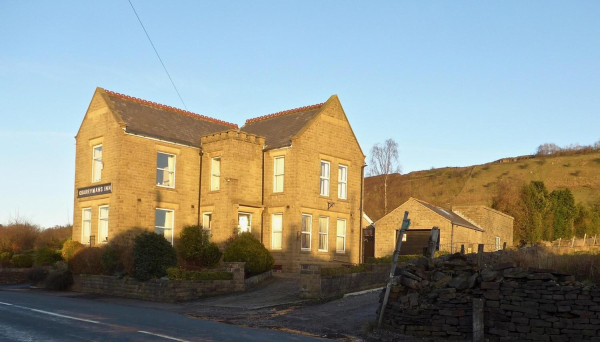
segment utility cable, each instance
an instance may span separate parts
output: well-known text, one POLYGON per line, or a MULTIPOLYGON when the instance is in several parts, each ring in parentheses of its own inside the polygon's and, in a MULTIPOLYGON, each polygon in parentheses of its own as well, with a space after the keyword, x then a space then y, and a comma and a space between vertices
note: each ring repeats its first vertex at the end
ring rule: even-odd
POLYGON ((139 16, 132 3, 131 0, 128 0, 136 16, 146 35, 156 54, 166 73, 170 81, 174 88, 182 103, 184 108, 187 110, 187 107, 181 96, 170 75, 168 71, 152 41, 139 16))

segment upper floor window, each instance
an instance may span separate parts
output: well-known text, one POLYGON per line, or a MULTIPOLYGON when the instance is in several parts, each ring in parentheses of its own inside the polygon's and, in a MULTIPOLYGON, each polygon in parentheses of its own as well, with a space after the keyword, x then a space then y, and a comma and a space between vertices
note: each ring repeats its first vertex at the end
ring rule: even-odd
POLYGON ((156 177, 156 185, 165 187, 174 188, 175 186, 175 155, 161 152, 157 152, 156 177))
POLYGON ((301 238, 301 250, 309 250, 311 249, 311 245, 312 223, 312 216, 307 214, 302 214, 301 238))
POLYGON ((82 209, 82 230, 81 243, 84 244, 90 244, 91 230, 91 221, 92 209, 90 208, 86 208, 82 209))
POLYGON ((277 213, 272 215, 272 250, 282 250, 283 234, 283 213, 277 213))
POLYGON ((346 220, 342 219, 338 219, 337 222, 336 248, 336 252, 339 253, 345 253, 346 247, 346 220))
POLYGON ((92 167, 92 182, 99 182, 101 179, 102 171, 103 167, 102 156, 102 146, 101 144, 99 145, 93 146, 93 153, 92 158, 93 156, 92 167))
POLYGON ((283 156, 279 157, 275 157, 274 160, 274 175, 273 192, 277 193, 282 192, 283 192, 284 188, 284 168, 285 160, 283 156))
POLYGON ((330 194, 330 163, 326 161, 321 161, 320 174, 320 195, 325 196, 329 196, 330 194))
POLYGON ((343 199, 347 199, 347 185, 348 171, 348 167, 343 165, 339 165, 338 170, 338 198, 343 199))
POLYGON ((220 190, 220 178, 221 162, 221 158, 219 157, 213 157, 211 161, 211 191, 218 190, 220 190))
POLYGON ((155 233, 164 236, 166 240, 172 244, 173 242, 174 214, 174 211, 172 210, 156 208, 155 211, 155 233))
POLYGON ((108 227, 109 209, 109 205, 99 206, 98 227, 98 241, 101 242, 107 242, 108 240, 108 227))

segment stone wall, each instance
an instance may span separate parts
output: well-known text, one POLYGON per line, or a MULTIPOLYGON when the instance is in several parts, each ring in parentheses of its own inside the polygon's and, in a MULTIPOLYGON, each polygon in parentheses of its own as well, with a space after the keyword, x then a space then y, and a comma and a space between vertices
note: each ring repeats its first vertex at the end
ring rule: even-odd
POLYGON ((321 276, 321 269, 320 265, 302 265, 301 276, 301 297, 306 299, 327 298, 338 296, 348 293, 374 288, 380 286, 384 286, 387 279, 388 279, 391 265, 385 264, 365 264, 371 269, 367 272, 364 272, 326 276, 321 276))
POLYGON ((130 278, 126 278, 120 279, 115 277, 98 275, 80 275, 74 276, 74 284, 70 290, 77 292, 93 293, 137 299, 164 302, 176 302, 197 299, 203 297, 243 291, 246 290, 246 281, 244 278, 244 263, 228 263, 228 270, 233 273, 233 280, 209 280, 187 281, 178 281, 162 279, 155 279, 143 282, 130 278))
POLYGON ((437 259, 432 263, 422 259, 402 269, 397 284, 393 287, 384 317, 383 327, 405 334, 459 340, 471 340, 473 333, 473 299, 484 300, 483 321, 486 341, 600 341, 600 287, 583 285, 574 281, 574 277, 549 270, 531 269, 524 270, 511 263, 498 264, 494 267, 478 267, 474 261, 459 255, 453 255, 446 258, 437 259))
POLYGON ((15 284, 24 283, 28 282, 28 272, 31 268, 0 268, 0 284, 15 284))

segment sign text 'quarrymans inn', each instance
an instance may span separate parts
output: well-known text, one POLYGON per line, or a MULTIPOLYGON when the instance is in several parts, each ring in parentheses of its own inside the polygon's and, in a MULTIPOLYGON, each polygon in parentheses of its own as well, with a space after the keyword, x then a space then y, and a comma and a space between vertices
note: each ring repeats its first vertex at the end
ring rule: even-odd
POLYGON ((78 193, 77 196, 78 198, 98 195, 110 193, 112 192, 112 183, 106 183, 108 184, 104 184, 88 187, 78 189, 78 193))

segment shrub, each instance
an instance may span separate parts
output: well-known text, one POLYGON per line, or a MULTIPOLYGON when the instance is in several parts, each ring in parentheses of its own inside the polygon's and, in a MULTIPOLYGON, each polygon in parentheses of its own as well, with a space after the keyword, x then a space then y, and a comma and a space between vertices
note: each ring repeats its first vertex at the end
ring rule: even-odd
POLYGON ((369 270, 366 265, 362 264, 363 265, 359 265, 347 267, 327 268, 323 268, 321 271, 321 276, 329 276, 345 274, 368 272, 369 270))
POLYGON ((170 268, 166 270, 170 280, 229 280, 233 279, 233 273, 221 271, 190 271, 177 268, 170 268))
POLYGON ((29 268, 33 266, 33 255, 30 253, 27 253, 23 254, 14 254, 11 259, 11 262, 15 267, 20 268, 29 268))
POLYGON ((74 254, 69 260, 68 265, 70 270, 75 274, 82 274, 97 275, 103 273, 103 267, 101 262, 102 248, 92 247, 81 249, 74 254))
POLYGON ((12 253, 7 251, 0 253, 0 261, 5 262, 10 262, 10 261, 12 257, 12 253))
POLYGON ((150 232, 146 232, 136 237, 133 250, 134 270, 134 278, 144 281, 153 278, 159 278, 165 276, 167 268, 176 266, 177 262, 177 257, 174 247, 163 236, 150 232))
POLYGON ((68 262, 71 257, 78 251, 84 247, 82 244, 77 241, 74 241, 69 239, 62 245, 61 255, 64 260, 68 262))
POLYGON ((59 268, 51 271, 48 275, 44 283, 46 289, 62 291, 69 289, 73 284, 73 277, 72 272, 67 269, 63 268, 59 268))
POLYGON ((198 262, 202 259, 204 251, 208 243, 208 238, 206 232, 203 231, 201 227, 195 225, 193 226, 185 226, 180 233, 180 239, 177 250, 182 259, 188 262, 198 262))
POLYGON ((46 268, 40 267, 34 267, 28 271, 27 276, 28 280, 34 285, 42 283, 46 278, 48 275, 48 271, 46 268))
POLYGON ((224 255, 224 262, 245 262, 245 272, 249 275, 253 275, 263 273, 273 268, 274 260, 270 252, 265 248, 263 244, 250 233, 246 232, 239 235, 239 237, 229 245, 224 255))
POLYGON ((34 255, 34 264, 37 266, 46 266, 51 265, 58 261, 62 260, 61 254, 56 250, 49 247, 42 247, 35 250, 34 255))
POLYGON ((134 249, 133 245, 123 246, 118 248, 119 256, 119 264, 123 267, 123 271, 129 275, 133 276, 135 268, 134 263, 133 251, 134 249))
POLYGON ((205 248, 202 259, 202 264, 207 267, 213 267, 219 264, 219 262, 222 256, 222 252, 221 252, 218 247, 215 243, 211 243, 205 248))
POLYGON ((117 269, 119 265, 119 261, 120 257, 118 252, 114 247, 106 246, 101 248, 102 251, 100 261, 104 274, 110 275, 114 274, 117 269))

